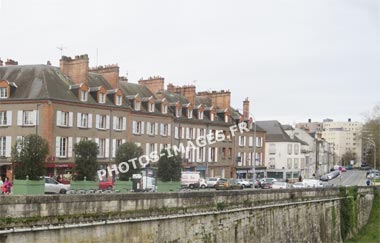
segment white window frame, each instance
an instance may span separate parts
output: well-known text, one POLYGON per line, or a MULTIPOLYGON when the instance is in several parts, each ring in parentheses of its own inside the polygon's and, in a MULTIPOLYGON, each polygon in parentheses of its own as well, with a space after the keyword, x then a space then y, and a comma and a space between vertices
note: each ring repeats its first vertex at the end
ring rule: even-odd
POLYGON ((210 120, 213 121, 215 120, 215 114, 212 112, 210 112, 210 120))
POLYGON ((0 87, 0 99, 7 99, 8 97, 8 87, 0 87))
POLYGON ((122 96, 121 95, 117 95, 116 98, 116 104, 117 106, 121 106, 122 104, 122 96))
POLYGON ((175 110, 176 116, 177 118, 181 117, 182 113, 182 108, 176 108, 175 110))
POLYGON ((136 111, 140 111, 141 109, 141 101, 135 101, 135 103, 134 107, 136 111))
POLYGON ((163 114, 167 114, 168 106, 166 104, 162 104, 162 112, 163 114))
POLYGON ((199 120, 203 120, 204 116, 204 112, 202 111, 198 111, 198 118, 199 120))
POLYGON ((103 104, 106 103, 106 94, 104 93, 99 93, 99 103, 103 104))
POLYGON ((155 110, 155 104, 154 103, 150 103, 149 101, 148 105, 149 109, 149 112, 154 112, 155 110))
POLYGON ((187 117, 188 119, 192 119, 193 111, 189 109, 187 111, 187 117))
POLYGON ((0 111, 0 126, 11 126, 12 124, 12 111, 0 111))
POLYGON ((32 126, 36 125, 35 119, 36 119, 35 115, 35 111, 31 110, 24 110, 22 114, 22 125, 27 126, 32 126))
POLYGON ((88 100, 88 91, 86 90, 81 90, 80 93, 81 97, 81 101, 83 102, 87 102, 88 100))
POLYGON ((275 154, 276 154, 276 144, 269 144, 269 154, 272 154, 270 155, 275 154))
POLYGON ((10 136, 1 136, 0 139, 0 157, 11 157, 11 143, 12 137, 10 136))

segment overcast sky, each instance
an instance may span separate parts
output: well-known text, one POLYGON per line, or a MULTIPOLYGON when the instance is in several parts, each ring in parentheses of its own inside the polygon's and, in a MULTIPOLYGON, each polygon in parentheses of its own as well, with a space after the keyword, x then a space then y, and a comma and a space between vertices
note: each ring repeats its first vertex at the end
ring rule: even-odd
POLYGON ((380 3, 375 0, 319 0, 307 1, 285 0, 186 0, 139 0, 131 1, 101 0, 0 0, 0 59, 13 58, 21 64, 40 64, 50 60, 55 65, 59 65, 60 51, 56 47, 64 45, 63 55, 71 56, 87 53, 90 58, 90 66, 118 63, 121 69, 121 75, 128 73, 129 82, 137 82, 138 78, 159 75, 165 77, 166 84, 170 82, 180 85, 196 83, 197 91, 229 89, 232 93, 232 106, 240 108, 245 97, 249 97, 251 104, 251 113, 259 120, 275 119, 288 124, 305 121, 310 118, 314 121, 330 118, 337 120, 363 120, 362 113, 370 110, 380 99, 380 15, 380 3))

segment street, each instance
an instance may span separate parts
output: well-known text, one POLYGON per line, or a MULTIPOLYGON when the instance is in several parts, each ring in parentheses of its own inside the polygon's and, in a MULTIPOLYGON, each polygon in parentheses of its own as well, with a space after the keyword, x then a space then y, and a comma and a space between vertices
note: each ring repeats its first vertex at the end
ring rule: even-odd
POLYGON ((339 176, 329 181, 329 183, 331 183, 338 186, 340 185, 349 186, 365 186, 366 184, 366 171, 364 170, 349 170, 346 172, 341 173, 341 177, 339 176))

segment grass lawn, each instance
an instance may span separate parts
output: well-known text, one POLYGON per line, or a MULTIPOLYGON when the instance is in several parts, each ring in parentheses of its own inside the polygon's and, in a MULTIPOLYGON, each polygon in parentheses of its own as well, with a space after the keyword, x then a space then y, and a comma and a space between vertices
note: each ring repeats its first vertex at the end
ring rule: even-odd
POLYGON ((347 243, 380 243, 380 195, 379 197, 380 192, 376 189, 373 205, 368 223, 362 229, 359 233, 358 235, 347 241, 344 242, 347 243))

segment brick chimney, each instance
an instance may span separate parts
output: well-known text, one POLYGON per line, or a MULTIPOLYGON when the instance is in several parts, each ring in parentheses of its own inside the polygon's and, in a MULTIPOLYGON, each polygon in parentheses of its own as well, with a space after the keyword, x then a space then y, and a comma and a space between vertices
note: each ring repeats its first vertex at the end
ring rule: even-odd
POLYGON ((198 92, 198 94, 196 95, 203 97, 207 97, 211 99, 212 105, 221 108, 219 109, 223 109, 230 108, 230 91, 226 90, 228 91, 220 90, 222 91, 217 91, 207 92, 209 91, 203 92, 198 92))
POLYGON ((142 79, 137 82, 141 85, 147 86, 146 87, 154 94, 155 94, 160 90, 164 90, 164 78, 159 76, 153 76, 155 77, 150 77, 147 79, 142 79))
POLYGON ((175 86, 171 83, 170 82, 167 86, 167 91, 173 93, 175 92, 175 86))
POLYGON ((250 104, 250 101, 249 103, 248 96, 243 102, 243 116, 244 120, 248 120, 249 118, 250 106, 249 108, 250 104))
POLYGON ((90 72, 98 73, 98 74, 102 75, 105 80, 115 89, 119 87, 119 66, 116 64, 110 64, 112 65, 100 66, 92 68, 89 69, 90 72))
POLYGON ((18 65, 18 62, 11 59, 7 59, 5 63, 6 66, 17 65, 18 65))
POLYGON ((60 69, 62 73, 70 77, 74 83, 79 84, 83 82, 87 82, 88 80, 89 63, 89 59, 87 54, 83 54, 85 55, 76 56, 73 60, 71 57, 63 56, 60 60, 60 69))

